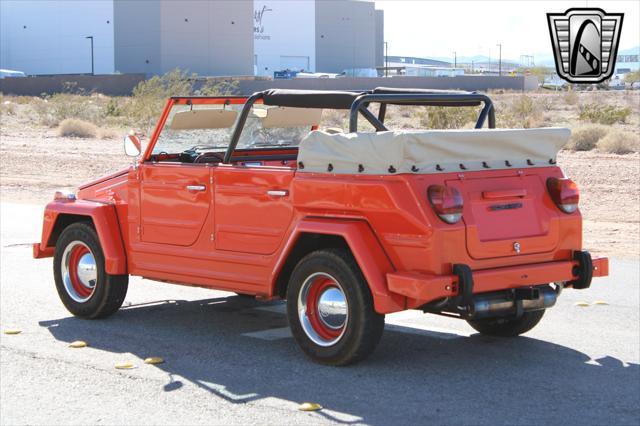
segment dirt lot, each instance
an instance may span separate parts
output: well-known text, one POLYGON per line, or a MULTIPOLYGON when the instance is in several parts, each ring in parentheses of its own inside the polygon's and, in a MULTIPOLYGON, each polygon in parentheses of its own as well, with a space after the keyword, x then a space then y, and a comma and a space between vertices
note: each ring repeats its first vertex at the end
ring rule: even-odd
MULTIPOLYGON (((72 188, 84 182, 128 165, 130 160, 123 154, 121 139, 89 139, 69 138, 57 136, 56 130, 34 122, 32 118, 19 109, 11 114, 2 114, 0 129, 0 196, 2 202, 12 202, 44 204, 50 199, 57 188, 72 188)), ((559 163, 567 175, 576 181, 581 191, 581 210, 585 220, 584 238, 585 248, 595 253, 624 258, 640 258, 640 157, 638 153, 620 155, 603 153, 594 150, 585 152, 560 152, 559 163)), ((566 101, 554 110, 552 106, 544 114, 545 125, 560 124, 571 126, 575 121, 575 109, 567 106, 566 101), (565 114, 559 114, 564 108, 565 114)), ((638 132, 637 103, 632 116, 624 128, 633 132, 638 132)), ((638 101, 638 95, 620 94, 620 102, 628 105, 638 101)), ((506 102, 512 94, 494 95, 498 102, 506 102)), ((558 95, 551 99, 550 104, 559 99, 558 95)), ((579 94, 595 98, 596 94, 579 94)))

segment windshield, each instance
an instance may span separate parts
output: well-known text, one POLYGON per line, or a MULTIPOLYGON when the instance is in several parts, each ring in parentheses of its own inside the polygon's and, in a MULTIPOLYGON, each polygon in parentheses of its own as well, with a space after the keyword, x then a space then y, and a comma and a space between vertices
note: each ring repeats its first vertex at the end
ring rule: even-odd
MULTIPOLYGON (((174 105, 155 145, 152 154, 171 153, 179 153, 191 149, 213 151, 225 151, 228 146, 243 105, 174 105)), ((267 110, 276 107, 260 105, 255 105, 248 116, 236 149, 287 146, 297 146, 310 130, 310 126, 276 127, 263 127, 263 122, 268 114, 267 110)))

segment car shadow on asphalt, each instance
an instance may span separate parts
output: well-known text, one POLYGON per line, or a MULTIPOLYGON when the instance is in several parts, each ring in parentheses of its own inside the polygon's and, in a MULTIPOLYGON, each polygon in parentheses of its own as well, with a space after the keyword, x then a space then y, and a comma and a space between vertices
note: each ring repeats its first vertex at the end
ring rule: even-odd
POLYGON ((151 356, 162 356, 166 362, 155 366, 168 374, 163 389, 167 392, 179 392, 185 379, 232 403, 242 404, 267 398, 276 398, 298 403, 306 401, 317 402, 327 408, 317 414, 339 423, 466 423, 481 424, 557 422, 561 419, 586 419, 586 423, 636 423, 640 413, 637 405, 640 383, 639 364, 628 364, 609 356, 595 359, 568 347, 524 336, 510 339, 493 338, 474 334, 469 337, 431 331, 419 334, 397 325, 386 331, 376 351, 364 362, 349 367, 335 368, 318 365, 305 358, 286 332, 287 321, 280 302, 261 303, 247 298, 231 296, 197 301, 170 300, 124 307, 108 320, 90 321, 69 317, 39 322, 59 341, 87 340, 93 348, 118 354, 130 353, 142 359, 151 356))

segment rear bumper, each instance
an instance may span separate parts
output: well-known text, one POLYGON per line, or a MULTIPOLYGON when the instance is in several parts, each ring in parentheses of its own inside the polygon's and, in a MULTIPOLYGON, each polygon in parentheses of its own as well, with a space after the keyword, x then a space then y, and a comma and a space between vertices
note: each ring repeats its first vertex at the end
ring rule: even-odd
POLYGON ((387 281, 389 290, 423 303, 427 303, 443 298, 461 296, 465 293, 469 294, 482 293, 557 282, 565 282, 566 287, 583 288, 589 287, 592 277, 608 276, 608 258, 591 259, 590 255, 586 252, 576 252, 575 260, 549 262, 472 271, 462 264, 470 272, 466 274, 438 275, 431 275, 403 272, 387 273, 387 281))

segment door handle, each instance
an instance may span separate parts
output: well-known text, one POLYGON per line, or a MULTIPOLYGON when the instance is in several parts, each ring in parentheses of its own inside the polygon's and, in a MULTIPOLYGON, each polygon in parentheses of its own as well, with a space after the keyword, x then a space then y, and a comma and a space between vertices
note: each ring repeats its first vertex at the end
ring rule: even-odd
POLYGON ((186 188, 186 190, 191 191, 204 191, 206 190, 206 186, 204 185, 187 185, 186 188))
POLYGON ((287 196, 289 192, 286 190, 269 190, 268 192, 267 190, 267 195, 274 197, 283 197, 287 196))

